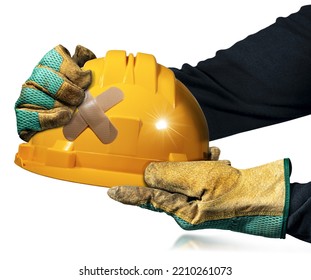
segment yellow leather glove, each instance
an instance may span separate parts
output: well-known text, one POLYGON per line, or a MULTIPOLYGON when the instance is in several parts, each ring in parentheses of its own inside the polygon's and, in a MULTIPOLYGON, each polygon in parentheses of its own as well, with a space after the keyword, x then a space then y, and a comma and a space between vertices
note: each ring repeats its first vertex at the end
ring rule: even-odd
POLYGON ((159 212, 164 212, 173 217, 183 229, 192 230, 209 228, 224 229, 251 234, 277 238, 285 238, 287 220, 289 204, 289 190, 290 160, 284 159, 258 167, 242 170, 236 169, 220 161, 174 162, 151 163, 145 170, 145 180, 149 187, 118 186, 108 190, 108 195, 113 199, 123 203, 137 206, 159 212))
POLYGON ((67 49, 60 45, 58 45, 46 54, 40 61, 33 71, 29 79, 23 84, 21 93, 15 105, 15 109, 17 122, 17 128, 19 136, 25 141, 29 141, 32 136, 39 131, 52 128, 58 127, 68 123, 75 109, 84 99, 84 90, 91 84, 91 71, 84 71, 79 67, 82 67, 86 61, 95 58, 95 55, 89 50, 81 46, 76 47, 75 53, 72 58, 67 49))

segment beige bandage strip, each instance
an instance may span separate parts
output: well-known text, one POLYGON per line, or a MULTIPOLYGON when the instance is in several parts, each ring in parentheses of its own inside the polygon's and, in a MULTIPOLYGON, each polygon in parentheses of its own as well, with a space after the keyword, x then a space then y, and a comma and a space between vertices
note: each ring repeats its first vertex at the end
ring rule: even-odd
POLYGON ((105 114, 105 112, 123 100, 124 96, 123 92, 117 88, 113 87, 102 93, 95 98, 87 91, 85 93, 86 96, 84 102, 79 106, 78 110, 71 120, 70 123, 63 127, 63 131, 64 135, 68 140, 73 141, 88 127, 95 133, 102 143, 107 144, 112 143, 117 136, 118 132, 105 114))

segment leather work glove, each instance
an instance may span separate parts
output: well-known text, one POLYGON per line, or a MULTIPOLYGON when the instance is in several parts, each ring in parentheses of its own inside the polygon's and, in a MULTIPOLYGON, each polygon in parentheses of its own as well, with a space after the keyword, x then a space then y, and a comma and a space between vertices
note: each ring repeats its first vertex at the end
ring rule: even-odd
POLYGON ((81 68, 85 62, 96 57, 91 51, 81 46, 76 46, 75 54, 71 57, 69 51, 59 44, 45 55, 34 69, 29 79, 23 84, 21 93, 15 105, 15 109, 17 121, 17 127, 18 133, 21 139, 28 141, 36 132, 61 126, 69 122, 75 109, 84 99, 84 90, 91 84, 91 71, 83 71, 81 68))
POLYGON ((220 161, 174 162, 168 162, 152 163, 146 168, 144 177, 148 187, 117 186, 108 190, 108 195, 113 199, 122 203, 137 206, 158 212, 164 212, 174 218, 179 225, 185 230, 208 229, 206 228, 222 229, 274 238, 285 238, 286 227, 289 204, 289 189, 290 163, 289 159, 284 159, 261 166, 243 170, 236 169, 220 161))

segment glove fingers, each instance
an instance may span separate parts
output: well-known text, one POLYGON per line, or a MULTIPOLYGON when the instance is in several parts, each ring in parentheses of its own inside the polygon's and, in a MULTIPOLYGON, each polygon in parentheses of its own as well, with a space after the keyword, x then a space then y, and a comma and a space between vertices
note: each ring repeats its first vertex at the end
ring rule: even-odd
MULTIPOLYGON (((59 72, 66 76, 71 82, 75 84, 82 89, 86 89, 90 85, 91 81, 91 71, 83 71, 73 59, 70 55, 69 51, 61 45, 58 45, 44 56, 39 63, 39 65, 48 67, 53 69, 54 71, 59 72)), ((86 56, 80 55, 81 59, 79 60, 85 59, 86 56)), ((89 53, 89 57, 93 57, 90 55, 89 53)))
POLYGON ((157 211, 163 211, 169 214, 175 214, 179 209, 183 208, 188 207, 188 198, 183 195, 174 193, 170 193, 162 190, 145 187, 120 186, 108 189, 108 195, 113 199, 124 204, 139 206, 150 210, 157 211))
MULTIPOLYGON (((63 63, 62 63, 60 68, 59 71, 60 72, 66 76, 71 82, 75 84, 79 87, 83 89, 85 89, 90 85, 91 81, 91 71, 83 71, 73 59, 67 49, 60 45, 55 48, 56 49, 58 53, 60 53, 63 59, 63 63)), ((85 60, 85 55, 79 55, 80 59, 80 64, 82 60, 85 60)))
POLYGON ((119 186, 121 187, 114 187, 108 190, 108 195, 113 199, 122 203, 132 205, 139 206, 145 209, 151 210, 157 212, 164 212, 169 215, 173 217, 180 227, 184 229, 189 230, 194 229, 193 225, 200 217, 199 205, 198 201, 191 200, 186 196, 181 194, 173 193, 153 188, 143 187, 119 186))
POLYGON ((215 161, 219 160, 219 157, 221 152, 219 148, 217 147, 210 147, 209 149, 208 156, 208 160, 215 161))
POLYGON ((37 88, 42 91, 47 93, 55 99, 67 104, 74 106, 78 106, 83 100, 85 95, 83 89, 73 83, 60 73, 53 70, 53 69, 43 66, 37 66, 33 71, 29 79, 26 81, 25 86, 33 87, 37 88))
POLYGON ((30 105, 30 109, 25 107, 16 109, 17 127, 18 133, 21 139, 25 141, 29 141, 32 136, 37 132, 48 129, 57 127, 62 126, 69 122, 73 113, 73 110, 66 106, 54 108, 49 110, 32 109, 30 105))
POLYGON ((84 90, 91 84, 91 71, 84 71, 78 66, 95 57, 92 52, 80 46, 76 47, 76 52, 73 59, 67 49, 60 45, 58 45, 47 53, 39 62, 33 71, 30 77, 23 86, 20 96, 15 105, 18 131, 19 135, 23 140, 28 141, 36 132, 51 128, 58 127, 68 123, 72 115, 74 108, 83 102, 85 95, 84 90))
POLYGON ((231 165, 231 162, 228 160, 219 160, 220 154, 221 154, 221 150, 217 147, 213 147, 215 146, 209 148, 209 150, 207 160, 212 161, 217 161, 222 162, 228 165, 231 165))
POLYGON ((15 108, 24 108, 22 107, 37 109, 51 109, 55 107, 55 99, 51 97, 51 96, 40 90, 31 85, 26 85, 25 83, 22 88, 21 93, 18 99, 15 104, 15 108))

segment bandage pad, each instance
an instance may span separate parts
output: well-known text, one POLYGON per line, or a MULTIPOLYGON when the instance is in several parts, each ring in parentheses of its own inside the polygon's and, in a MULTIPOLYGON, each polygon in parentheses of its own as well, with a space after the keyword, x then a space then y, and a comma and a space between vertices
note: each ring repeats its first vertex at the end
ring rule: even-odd
POLYGON ((78 110, 71 120, 70 123, 63 127, 63 133, 66 139, 73 141, 88 127, 92 130, 101 142, 105 144, 108 144, 114 141, 117 136, 118 132, 115 126, 111 122, 105 113, 107 111, 120 102, 124 99, 124 95, 122 91, 117 88, 113 87, 102 93, 95 98, 91 95, 89 91, 85 91, 85 99, 83 103, 79 106, 78 110))

